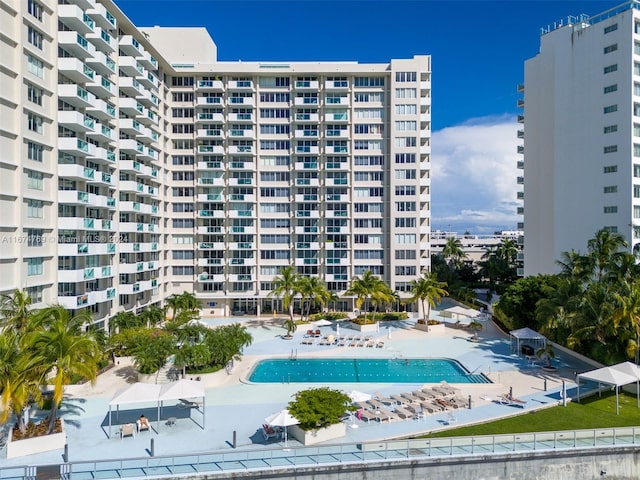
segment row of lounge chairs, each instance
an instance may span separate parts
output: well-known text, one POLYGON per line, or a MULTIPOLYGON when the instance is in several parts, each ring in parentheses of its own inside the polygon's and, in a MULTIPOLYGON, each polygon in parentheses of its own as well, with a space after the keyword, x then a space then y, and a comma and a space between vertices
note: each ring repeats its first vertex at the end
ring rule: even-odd
POLYGON ((359 407, 358 416, 363 420, 370 421, 374 420, 378 422, 409 419, 421 419, 428 414, 447 413, 447 423, 455 423, 455 417, 452 412, 466 406, 466 402, 461 396, 459 390, 448 385, 441 385, 434 387, 384 396, 378 393, 369 401, 355 403, 359 407))
POLYGON ((335 335, 328 335, 319 340, 312 338, 303 338, 301 344, 306 345, 331 345, 343 347, 346 347, 384 348, 385 344, 383 340, 374 339, 371 337, 345 336, 336 337, 335 335))

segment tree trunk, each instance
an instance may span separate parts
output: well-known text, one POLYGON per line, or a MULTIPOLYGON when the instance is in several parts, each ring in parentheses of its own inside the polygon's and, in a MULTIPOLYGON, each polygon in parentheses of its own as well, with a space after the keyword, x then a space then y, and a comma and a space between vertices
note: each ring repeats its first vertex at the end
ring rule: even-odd
POLYGON ((57 418, 58 406, 57 404, 54 400, 52 403, 49 421, 48 434, 53 434, 55 430, 55 427, 57 418))

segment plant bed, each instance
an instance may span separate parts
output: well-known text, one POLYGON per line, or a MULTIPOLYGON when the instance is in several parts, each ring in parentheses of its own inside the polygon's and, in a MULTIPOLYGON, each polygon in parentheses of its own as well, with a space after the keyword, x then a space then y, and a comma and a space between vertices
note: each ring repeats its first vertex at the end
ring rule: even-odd
POLYGON ((348 327, 349 328, 357 331, 364 332, 377 332, 379 328, 377 324, 378 323, 364 324, 360 324, 352 322, 349 322, 348 327))
POLYGON ((311 445, 346 436, 346 426, 343 422, 342 423, 334 424, 327 427, 315 430, 304 430, 297 425, 289 426, 289 435, 297 440, 305 446, 311 445))
POLYGON ((66 433, 64 429, 64 423, 62 419, 57 419, 56 432, 47 436, 46 432, 48 428, 48 420, 44 419, 40 424, 35 426, 34 436, 26 438, 14 439, 14 435, 19 437, 20 433, 19 430, 13 429, 9 432, 9 436, 7 444, 7 459, 50 451, 52 450, 63 449, 66 442, 66 433))
POLYGON ((430 320, 426 323, 422 320, 418 320, 415 325, 414 328, 421 331, 439 333, 444 333, 445 329, 445 324, 440 322, 430 320))

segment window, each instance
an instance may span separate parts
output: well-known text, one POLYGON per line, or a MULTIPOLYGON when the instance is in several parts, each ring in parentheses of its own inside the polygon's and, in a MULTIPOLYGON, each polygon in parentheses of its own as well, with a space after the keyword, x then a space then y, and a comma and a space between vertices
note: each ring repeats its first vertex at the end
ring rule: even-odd
POLYGON ((395 179, 402 180, 410 180, 415 179, 417 178, 415 169, 396 169, 395 172, 395 179))
POLYGON ((603 112, 605 114, 612 113, 617 111, 617 105, 612 105, 604 107, 603 112))
POLYGON ((604 188, 604 192, 605 194, 616 193, 618 190, 617 186, 613 185, 615 186, 605 186, 604 188))
POLYGON ((636 198, 640 198, 640 185, 633 185, 633 197, 636 198))
POLYGON ((172 270, 173 275, 180 276, 190 276, 194 275, 194 267, 192 266, 174 266, 173 265, 172 270))
POLYGON ((399 164, 410 163, 416 163, 416 156, 415 154, 405 153, 399 153, 401 154, 396 154, 395 159, 395 163, 399 164))
POLYGON ((633 156, 636 157, 640 157, 640 144, 634 144, 633 147, 633 156))
POLYGON ((27 93, 28 93, 27 97, 29 101, 42 107, 43 90, 29 83, 27 85, 27 93))
POLYGON ((43 201, 38 200, 27 199, 27 218, 43 218, 43 201))
POLYGON ((394 235, 395 243, 398 244, 415 244, 416 242, 416 235, 414 234, 396 234, 394 235))
POLYGON ((395 259, 400 260, 415 260, 416 258, 416 251, 414 250, 396 250, 395 253, 395 259))
POLYGON ((416 72, 396 72, 395 78, 396 82, 416 82, 416 78, 417 78, 416 72))
POLYGON ((27 55, 28 65, 28 71, 38 77, 43 79, 44 73, 44 64, 42 61, 31 55, 27 55))
POLYGON ((608 146, 604 146, 603 150, 605 154, 618 152, 617 151, 617 145, 612 145, 608 146))
POLYGON ((195 172, 191 171, 174 171, 173 174, 173 180, 176 181, 193 181, 194 179, 195 172))
POLYGON ((414 104, 399 104, 395 106, 395 113, 398 115, 415 115, 417 112, 417 106, 414 104))
POLYGON ((43 244, 43 229, 27 229, 25 231, 27 238, 27 245, 30 247, 41 247, 43 244))
POLYGON ((618 69, 617 64, 613 64, 613 65, 606 66, 603 70, 604 74, 607 74, 615 72, 618 69))
POLYGON ((43 258, 27 258, 27 275, 29 276, 42 275, 43 271, 43 258))
POLYGON ((607 174, 610 173, 616 173, 617 171, 617 165, 612 165, 610 166, 605 166, 603 169, 603 173, 607 174))
POLYGON ((43 38, 44 40, 43 34, 33 27, 29 26, 28 29, 28 42, 37 48, 41 50, 43 49, 43 38))
POLYGON ((33 303, 39 303, 43 301, 43 287, 41 286, 36 286, 34 287, 27 287, 26 291, 32 302, 33 303))
POLYGON ((177 155, 172 157, 172 161, 173 165, 194 165, 194 156, 190 155, 177 155))
POLYGON ((395 130, 398 131, 416 131, 417 127, 417 122, 415 121, 396 121, 395 124, 395 130))
POLYGON ((172 222, 172 226, 175 228, 194 228, 195 224, 195 219, 184 218, 182 219, 173 219, 172 222))
POLYGON ((195 258, 195 252, 192 250, 176 250, 172 251, 172 258, 175 260, 191 260, 195 258))
POLYGON ((618 28, 618 24, 616 23, 614 24, 613 24, 604 28, 604 33, 607 34, 617 30, 618 28))
POLYGON ((39 162, 43 162, 43 158, 44 146, 30 141, 27 144, 27 155, 28 159, 39 162))
POLYGON ((636 178, 640 178, 640 165, 636 164, 634 164, 633 167, 633 176, 636 178))
POLYGON ((43 17, 43 8, 41 4, 37 1, 35 0, 28 0, 28 13, 37 19, 37 20, 42 21, 43 17))
POLYGON ((175 244, 193 244, 193 235, 187 235, 173 234, 172 237, 172 243, 175 244))
POLYGON ((192 77, 173 77, 172 80, 172 86, 193 86, 194 82, 194 78, 192 77))
POLYGON ((399 196, 412 196, 416 195, 416 187, 414 186, 401 185, 395 187, 395 194, 399 196))
POLYGON ((398 212, 412 211, 416 211, 416 202, 406 201, 408 202, 395 202, 395 211, 398 212))
POLYGON ((604 54, 607 54, 615 51, 618 49, 618 45, 617 44, 614 44, 604 47, 604 54))
POLYGON ((43 118, 33 113, 28 112, 27 117, 27 128, 31 131, 41 134, 43 133, 43 118))
POLYGON ((640 206, 634 206, 633 209, 633 218, 640 218, 640 206))
POLYGON ((43 189, 43 173, 34 171, 30 170, 27 170, 27 188, 42 191, 43 189))
POLYGON ((411 218, 399 217, 400 218, 395 218, 395 227, 400 228, 412 228, 416 227, 416 220, 415 218, 411 218))
POLYGON ((396 266, 395 269, 395 275, 402 276, 415 276, 416 274, 416 267, 414 266, 396 266))
POLYGON ((374 86, 379 87, 383 87, 385 83, 384 81, 384 77, 355 77, 354 82, 354 87, 369 87, 374 86))
POLYGON ((640 42, 636 41, 635 43, 634 41, 634 54, 639 55, 640 55, 640 42))
POLYGON ((606 94, 614 92, 618 90, 618 88, 617 84, 612 84, 614 85, 605 86, 604 89, 604 94, 606 94))
POLYGON ((416 137, 396 137, 395 140, 395 146, 398 147, 415 147, 417 144, 416 137))
POLYGON ((617 213, 618 209, 618 207, 616 206, 605 206, 604 209, 604 213, 606 214, 617 213))
POLYGON ((400 99, 415 99, 417 96, 417 89, 415 88, 396 88, 395 91, 395 98, 400 99))
POLYGON ((605 126, 604 129, 604 134, 607 134, 617 132, 618 128, 617 125, 611 125, 609 126, 605 126))

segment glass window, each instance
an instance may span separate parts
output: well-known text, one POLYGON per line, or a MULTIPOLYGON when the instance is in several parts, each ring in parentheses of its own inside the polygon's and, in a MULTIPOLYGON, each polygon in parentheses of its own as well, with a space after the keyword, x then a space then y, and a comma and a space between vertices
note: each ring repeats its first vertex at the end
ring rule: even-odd
POLYGON ((30 276, 38 275, 42 275, 43 271, 43 258, 27 258, 27 275, 30 276))
POLYGON ((604 74, 612 73, 618 70, 617 64, 612 64, 614 65, 611 65, 604 67, 603 72, 604 70, 604 74))
POLYGON ((612 125, 608 126, 605 126, 604 129, 604 133, 607 134, 617 132, 618 128, 617 125, 612 125))
POLYGON ((604 28, 604 33, 607 34, 612 32, 618 29, 618 24, 616 23, 614 24, 613 24, 604 28))
POLYGON ((29 26, 28 29, 28 42, 37 48, 41 50, 43 49, 43 38, 44 40, 43 34, 33 27, 29 26))
POLYGON ((38 77, 43 79, 44 73, 44 63, 35 57, 31 55, 27 55, 28 65, 28 71, 38 77))
POLYGON ((606 94, 614 92, 618 90, 618 88, 617 84, 612 84, 614 85, 605 86, 604 89, 604 94, 606 94))
POLYGON ((604 54, 607 54, 615 51, 618 49, 618 45, 617 44, 614 44, 604 47, 604 54))
POLYGON ((27 217, 32 218, 43 218, 43 202, 39 200, 27 199, 27 217))
POLYGON ((605 114, 612 113, 617 111, 617 105, 612 105, 604 107, 603 111, 605 114))
POLYGON ((604 209, 604 213, 606 214, 617 213, 618 209, 617 206, 605 206, 604 209))
POLYGON ((28 112, 27 117, 27 126, 29 130, 37 133, 42 134, 43 132, 43 118, 33 113, 28 112))
POLYGON ((33 142, 29 141, 27 145, 27 149, 28 159, 39 162, 43 162, 43 158, 44 146, 33 142))
POLYGON ((34 171, 30 170, 27 170, 27 188, 37 190, 43 190, 43 173, 34 171))

